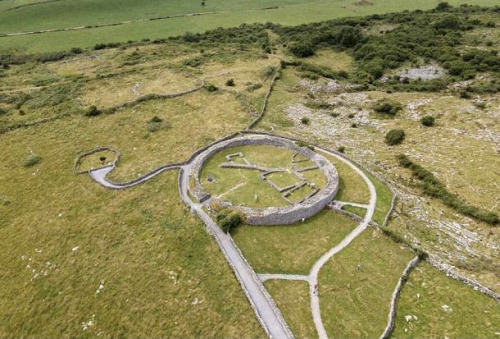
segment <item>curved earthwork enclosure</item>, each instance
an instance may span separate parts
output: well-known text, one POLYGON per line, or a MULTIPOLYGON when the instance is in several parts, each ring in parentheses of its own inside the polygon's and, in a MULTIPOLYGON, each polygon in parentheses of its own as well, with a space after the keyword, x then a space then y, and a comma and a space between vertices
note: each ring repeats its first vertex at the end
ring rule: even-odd
POLYGON ((221 206, 228 207, 234 204, 211 194, 203 184, 202 175, 204 166, 213 156, 222 151, 244 146, 271 146, 280 150, 293 152, 290 161, 292 165, 291 171, 281 167, 274 167, 270 168, 247 160, 242 152, 237 152, 226 155, 225 160, 218 167, 242 170, 257 171, 262 182, 269 185, 278 192, 286 203, 285 206, 273 206, 261 208, 245 206, 241 204, 233 206, 246 215, 246 223, 252 225, 268 225, 291 224, 313 216, 327 206, 333 199, 337 193, 339 180, 336 168, 323 156, 290 140, 278 137, 266 135, 242 135, 213 144, 194 158, 190 167, 190 176, 193 183, 189 186, 189 193, 200 203, 216 202, 221 206), (298 178, 297 183, 286 186, 277 184, 272 178, 273 175, 290 172, 298 178), (310 181, 302 174, 312 170, 319 170, 325 176, 326 182, 322 188, 310 181), (309 190, 307 195, 298 200, 292 200, 293 193, 305 188, 309 190), (306 167, 300 167, 301 162, 308 162, 312 165, 306 167))

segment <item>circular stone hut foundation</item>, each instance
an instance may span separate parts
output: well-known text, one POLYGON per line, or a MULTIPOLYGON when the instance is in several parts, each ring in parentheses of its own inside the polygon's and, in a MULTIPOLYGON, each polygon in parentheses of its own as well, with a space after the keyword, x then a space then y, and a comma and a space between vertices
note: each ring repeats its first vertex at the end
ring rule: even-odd
MULTIPOLYGON (((249 134, 245 134, 229 139, 223 140, 212 145, 195 157, 191 163, 189 175, 194 178, 194 185, 190 185, 189 190, 190 194, 201 203, 205 203, 211 199, 210 194, 205 190, 200 181, 200 177, 203 166, 211 156, 223 150, 234 147, 253 145, 268 145, 280 148, 291 150, 315 163, 319 170, 324 174, 327 179, 326 185, 314 195, 302 201, 289 206, 283 207, 251 208, 243 206, 233 206, 246 215, 246 223, 252 225, 276 225, 291 224, 308 218, 316 214, 326 207, 334 198, 337 192, 339 180, 337 170, 330 161, 323 156, 306 147, 301 147, 291 140, 279 137, 267 135, 249 134)), ((212 197, 223 206, 231 206, 231 204, 212 197)))

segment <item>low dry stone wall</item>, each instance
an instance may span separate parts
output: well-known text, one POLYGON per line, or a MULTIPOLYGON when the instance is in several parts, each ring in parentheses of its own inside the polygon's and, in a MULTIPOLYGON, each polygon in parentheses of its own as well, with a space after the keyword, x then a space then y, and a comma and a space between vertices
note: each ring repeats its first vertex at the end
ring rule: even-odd
POLYGON ((196 198, 200 202, 207 200, 210 196, 204 189, 200 182, 200 176, 203 165, 214 154, 228 148, 251 145, 270 145, 279 148, 283 148, 292 150, 307 158, 312 160, 325 175, 328 181, 324 189, 314 196, 300 204, 284 207, 256 208, 250 208, 242 206, 236 207, 247 216, 247 224, 256 225, 267 225, 290 224, 297 222, 317 214, 331 202, 336 194, 338 189, 338 173, 334 166, 324 157, 305 147, 300 147, 293 141, 283 138, 274 136, 248 133, 244 135, 224 140, 213 145, 199 154, 192 162, 190 174, 194 176, 196 184, 194 188, 190 187, 190 194, 196 198))

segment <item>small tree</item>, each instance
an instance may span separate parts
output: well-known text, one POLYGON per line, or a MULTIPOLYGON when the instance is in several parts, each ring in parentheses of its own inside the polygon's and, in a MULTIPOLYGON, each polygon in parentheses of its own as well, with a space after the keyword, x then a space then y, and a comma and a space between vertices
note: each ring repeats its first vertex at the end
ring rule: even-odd
POLYGON ((435 123, 435 118, 432 116, 427 115, 423 117, 422 116, 421 121, 422 125, 430 127, 434 125, 435 123))
POLYGON ((234 87, 235 85, 234 79, 230 79, 226 81, 225 85, 230 87, 234 87))
POLYGON ((310 123, 310 119, 307 117, 302 117, 301 119, 301 123, 307 125, 310 123))
POLYGON ((405 132, 401 129, 393 129, 388 132, 385 137, 385 140, 387 144, 392 146, 395 145, 402 143, 402 142, 405 138, 405 132))
POLYGON ((227 208, 223 209, 217 213, 216 218, 217 221, 222 230, 226 233, 230 233, 230 231, 244 222, 244 217, 239 211, 227 208))

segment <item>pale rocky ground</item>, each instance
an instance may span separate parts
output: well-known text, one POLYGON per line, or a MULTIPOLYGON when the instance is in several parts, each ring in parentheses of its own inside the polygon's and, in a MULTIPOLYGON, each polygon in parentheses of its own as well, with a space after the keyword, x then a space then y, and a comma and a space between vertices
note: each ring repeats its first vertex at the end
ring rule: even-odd
POLYGON ((334 149, 343 145, 348 156, 383 177, 397 190, 400 199, 395 210, 397 217, 389 224, 415 244, 443 262, 454 266, 467 276, 495 290, 500 292, 500 280, 498 276, 500 257, 500 230, 461 215, 436 200, 421 195, 418 189, 409 188, 410 172, 397 166, 395 155, 403 153, 432 172, 453 192, 469 203, 500 213, 499 159, 500 149, 500 127, 496 121, 500 115, 499 96, 489 96, 475 97, 469 100, 458 99, 456 95, 407 93, 391 95, 379 92, 341 93, 346 86, 335 81, 322 79, 318 81, 299 79, 296 88, 303 95, 283 106, 283 113, 293 124, 293 133, 305 139, 314 141, 334 149), (383 96, 402 103, 403 109, 395 119, 380 119, 372 110, 373 104, 383 96), (383 142, 385 133, 394 128, 403 128, 408 135, 405 141, 401 146, 389 147, 383 142), (421 126, 419 119, 428 114, 437 117, 437 126, 430 129, 421 126), (311 109, 305 105, 312 100, 336 105, 329 110, 311 109), (480 110, 474 102, 486 102, 486 108, 480 110), (309 125, 301 122, 303 117, 309 118, 309 125))

